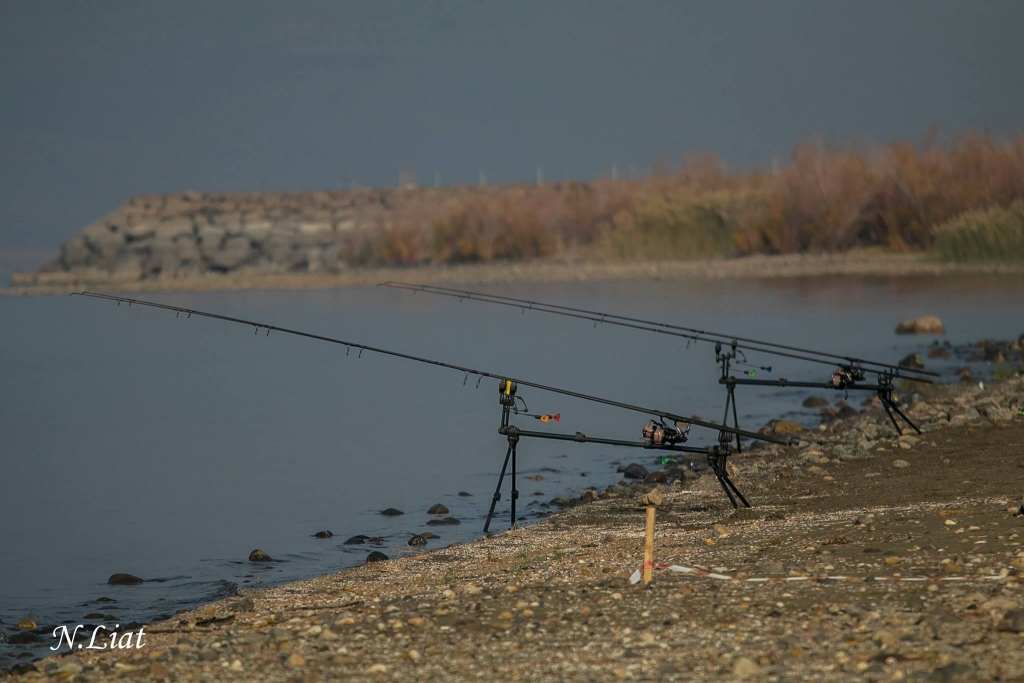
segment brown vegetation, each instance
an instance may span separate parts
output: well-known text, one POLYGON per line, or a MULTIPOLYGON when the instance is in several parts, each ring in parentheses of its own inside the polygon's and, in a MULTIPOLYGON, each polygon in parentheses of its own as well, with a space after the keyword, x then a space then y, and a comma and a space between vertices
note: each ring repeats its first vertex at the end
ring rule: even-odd
POLYGON ((390 224, 358 235, 342 258, 352 265, 402 265, 527 260, 549 256, 603 260, 668 260, 763 253, 830 252, 874 245, 897 251, 925 250, 933 247, 936 227, 967 212, 1007 206, 1024 198, 1024 135, 1000 142, 987 135, 964 134, 942 147, 931 137, 920 145, 898 142, 886 146, 833 149, 817 141, 797 146, 789 163, 772 171, 732 172, 712 153, 689 157, 678 171, 662 167, 645 179, 505 188, 465 195, 444 205, 408 204, 390 224))

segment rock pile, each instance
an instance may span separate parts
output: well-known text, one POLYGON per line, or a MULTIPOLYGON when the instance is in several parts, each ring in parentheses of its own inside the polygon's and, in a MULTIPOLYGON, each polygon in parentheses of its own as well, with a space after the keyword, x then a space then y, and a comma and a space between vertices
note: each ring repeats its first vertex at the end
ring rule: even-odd
POLYGON ((357 251, 363 236, 414 220, 429 221, 465 193, 489 191, 495 188, 444 188, 416 190, 364 190, 329 192, 226 194, 188 192, 180 195, 148 195, 132 198, 114 211, 84 228, 80 234, 62 244, 60 257, 32 275, 19 274, 12 278, 12 284, 54 285, 87 282, 134 281, 157 278, 187 278, 211 273, 250 272, 259 274, 336 272, 359 255, 348 252, 357 251))

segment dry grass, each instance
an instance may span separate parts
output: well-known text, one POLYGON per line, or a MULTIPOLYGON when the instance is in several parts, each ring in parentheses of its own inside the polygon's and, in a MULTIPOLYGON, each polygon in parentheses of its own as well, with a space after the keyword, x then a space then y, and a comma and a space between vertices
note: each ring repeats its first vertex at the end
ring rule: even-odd
MULTIPOLYGON (((395 266, 523 261, 551 257, 597 260, 676 260, 739 255, 845 251, 853 248, 877 246, 896 251, 920 251, 932 248, 940 226, 964 214, 1024 201, 1024 135, 1000 142, 988 135, 967 133, 942 146, 931 136, 919 145, 899 142, 884 146, 831 148, 817 141, 796 146, 789 163, 771 172, 756 170, 732 173, 714 154, 692 155, 676 170, 661 164, 646 179, 485 188, 461 193, 444 202, 434 197, 404 202, 373 228, 353 235, 340 256, 348 265, 395 266)), ((952 240, 947 229, 942 240, 944 258, 961 259, 948 251, 975 244, 969 240, 952 240)), ((969 259, 983 258, 988 252, 971 247, 969 259)))
POLYGON ((951 261, 1009 261, 1024 262, 1024 202, 1018 201, 1007 208, 996 206, 987 209, 967 212, 935 228, 935 255, 942 260, 951 261))

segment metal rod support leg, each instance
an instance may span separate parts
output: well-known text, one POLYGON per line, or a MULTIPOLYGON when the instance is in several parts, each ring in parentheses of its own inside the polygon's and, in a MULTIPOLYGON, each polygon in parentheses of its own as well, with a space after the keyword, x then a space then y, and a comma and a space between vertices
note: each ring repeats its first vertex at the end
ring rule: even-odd
POLYGON ((483 530, 485 534, 489 531, 489 526, 493 516, 496 504, 500 499, 500 491, 504 476, 513 452, 513 445, 510 441, 506 454, 499 478, 490 506, 483 530))

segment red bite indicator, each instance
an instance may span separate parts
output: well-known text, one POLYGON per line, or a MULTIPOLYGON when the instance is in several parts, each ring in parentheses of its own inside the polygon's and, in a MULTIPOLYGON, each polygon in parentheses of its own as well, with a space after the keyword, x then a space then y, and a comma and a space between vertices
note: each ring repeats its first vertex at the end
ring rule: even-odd
POLYGON ((543 422, 553 421, 557 422, 560 421, 560 414, 548 415, 550 414, 544 414, 542 415, 534 415, 535 419, 539 419, 543 422))

